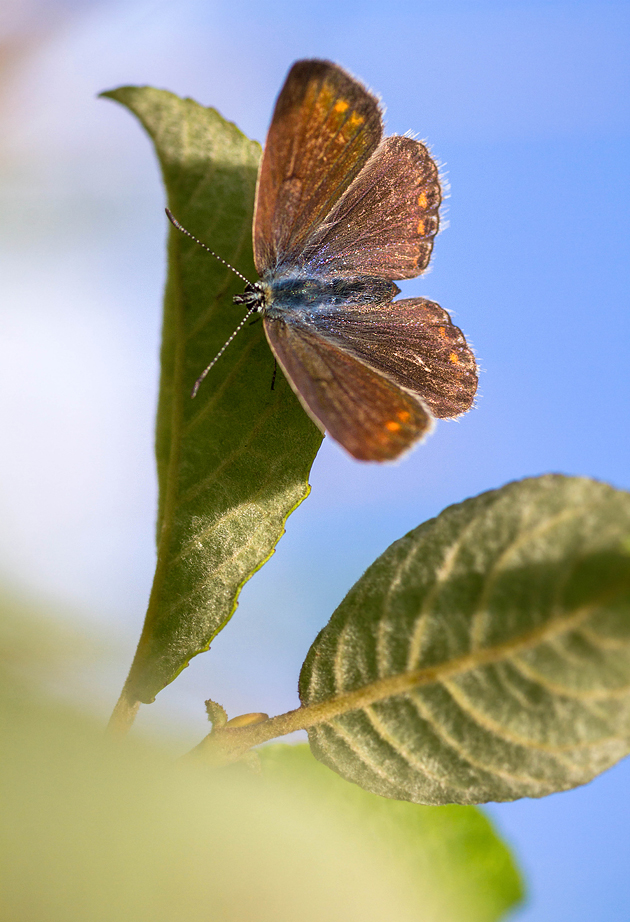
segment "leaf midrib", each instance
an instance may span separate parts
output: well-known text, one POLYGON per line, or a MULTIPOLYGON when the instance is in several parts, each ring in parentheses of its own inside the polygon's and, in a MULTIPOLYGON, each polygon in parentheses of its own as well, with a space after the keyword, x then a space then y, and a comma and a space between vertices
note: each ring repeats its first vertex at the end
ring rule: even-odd
POLYGON ((227 728, 218 732, 215 737, 231 737, 230 741, 220 742, 220 748, 230 752, 230 757, 236 757, 251 747, 271 739, 302 729, 306 729, 334 719, 345 714, 439 681, 461 675, 471 670, 496 663, 532 648, 552 637, 560 634, 578 625, 618 593, 618 589, 614 588, 597 599, 566 616, 552 619, 526 633, 494 646, 472 652, 435 666, 382 678, 353 690, 313 704, 303 706, 250 727, 240 728, 227 728))
MULTIPOLYGON (((433 666, 379 679, 357 689, 321 703, 348 702, 354 697, 365 696, 356 707, 374 703, 418 687, 465 673, 473 669, 492 664, 531 648, 579 624, 606 601, 609 595, 616 595, 616 590, 596 602, 582 608, 563 618, 551 619, 540 626, 527 633, 499 644, 475 651, 433 666)), ((318 708, 317 704, 308 706, 309 710, 318 708)))

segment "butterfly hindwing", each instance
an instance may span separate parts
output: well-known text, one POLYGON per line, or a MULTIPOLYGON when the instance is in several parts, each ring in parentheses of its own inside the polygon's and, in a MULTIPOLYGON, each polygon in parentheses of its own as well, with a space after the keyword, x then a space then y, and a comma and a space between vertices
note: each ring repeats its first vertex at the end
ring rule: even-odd
POLYGON ((310 416, 352 455, 359 460, 383 461, 395 459, 432 428, 431 416, 419 400, 335 344, 326 340, 311 329, 277 319, 265 318, 264 325, 269 343, 291 386, 310 416))
POLYGON ((435 237, 439 228, 439 209, 442 197, 437 166, 424 144, 408 137, 394 136, 385 139, 327 216, 325 221, 306 242, 300 263, 312 271, 324 272, 328 274, 357 272, 394 279, 414 278, 425 270, 429 262, 435 237))
POLYGON ((419 297, 381 304, 344 305, 342 309, 331 309, 314 312, 312 316, 313 327, 332 344, 350 353, 403 388, 417 394, 435 418, 457 417, 469 409, 476 393, 478 378, 475 358, 460 329, 453 324, 447 312, 434 302, 419 297))
POLYGON ((305 241, 325 217, 363 167, 379 144, 382 134, 382 117, 376 98, 338 66, 325 61, 305 60, 293 65, 278 98, 267 138, 258 178, 253 234, 255 264, 259 274, 283 264, 294 262, 302 250, 305 241))

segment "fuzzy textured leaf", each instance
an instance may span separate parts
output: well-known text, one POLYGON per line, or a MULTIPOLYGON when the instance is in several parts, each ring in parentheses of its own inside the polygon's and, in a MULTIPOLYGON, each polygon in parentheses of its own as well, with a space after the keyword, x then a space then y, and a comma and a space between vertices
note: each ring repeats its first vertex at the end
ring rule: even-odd
MULTIPOLYGON (((189 239, 170 228, 168 274, 165 297, 156 447, 159 483, 158 562, 145 624, 126 687, 127 699, 148 702, 187 665, 191 657, 203 651, 231 617, 242 585, 272 554, 289 514, 308 494, 308 474, 322 437, 304 413, 280 372, 271 390, 274 362, 260 325, 243 329, 208 376, 194 401, 189 398, 194 381, 232 333, 245 311, 232 305, 232 296, 243 289, 245 283, 189 239)), ((247 277, 255 281, 251 237, 253 203, 260 148, 214 110, 150 87, 126 87, 103 94, 123 104, 138 117, 156 147, 171 210, 181 223, 247 277)))
POLYGON ((299 692, 305 706, 337 698, 337 715, 309 729, 310 745, 317 758, 350 780, 380 795, 427 804, 468 803, 538 797, 585 783, 630 752, 630 494, 587 479, 551 475, 514 483, 449 508, 392 545, 354 586, 312 646, 302 670, 299 692), (352 708, 342 706, 346 695, 352 708))
POLYGON ((411 889, 411 904, 418 908, 418 919, 422 922, 493 922, 522 900, 523 891, 518 872, 508 849, 493 829, 490 820, 475 807, 454 805, 436 807, 398 802, 375 796, 343 781, 314 760, 306 745, 275 744, 259 750, 265 781, 279 785, 285 796, 294 795, 299 802, 312 799, 338 819, 344 829, 361 841, 369 841, 378 856, 382 872, 400 878, 400 886, 411 889))

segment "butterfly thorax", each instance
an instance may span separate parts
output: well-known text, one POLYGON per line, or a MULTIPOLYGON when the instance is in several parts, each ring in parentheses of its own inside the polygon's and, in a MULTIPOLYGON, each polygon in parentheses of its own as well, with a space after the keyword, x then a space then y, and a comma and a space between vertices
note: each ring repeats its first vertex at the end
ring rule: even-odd
POLYGON ((400 292, 398 286, 388 279, 370 276, 352 276, 310 277, 301 270, 286 272, 269 272, 258 282, 248 284, 243 294, 234 297, 234 303, 244 304, 272 319, 282 319, 289 320, 294 317, 307 315, 312 312, 351 304, 388 303, 400 292))

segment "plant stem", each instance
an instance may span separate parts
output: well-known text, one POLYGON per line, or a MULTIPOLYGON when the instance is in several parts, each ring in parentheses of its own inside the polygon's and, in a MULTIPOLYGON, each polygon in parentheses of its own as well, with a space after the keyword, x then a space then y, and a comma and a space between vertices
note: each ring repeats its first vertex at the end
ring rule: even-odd
POLYGON ((558 635, 582 623, 603 600, 599 599, 549 623, 538 626, 520 636, 484 649, 479 649, 433 666, 413 671, 381 678, 359 688, 245 727, 223 727, 214 731, 189 753, 215 765, 227 764, 237 760, 250 748, 277 737, 330 720, 352 711, 364 708, 393 696, 405 694, 417 688, 431 684, 501 660, 505 657, 536 646, 542 641, 558 635))
POLYGON ((129 696, 126 686, 125 686, 116 704, 109 721, 107 728, 107 733, 112 736, 119 737, 125 736, 132 726, 140 706, 140 702, 129 696))

